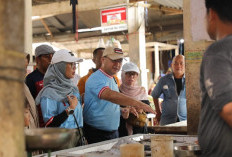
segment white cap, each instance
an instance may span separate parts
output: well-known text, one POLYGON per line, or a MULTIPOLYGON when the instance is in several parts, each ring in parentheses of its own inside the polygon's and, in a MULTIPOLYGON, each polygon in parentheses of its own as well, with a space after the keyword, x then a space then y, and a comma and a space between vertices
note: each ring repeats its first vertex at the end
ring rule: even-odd
POLYGON ((122 58, 128 54, 126 52, 125 54, 122 50, 120 42, 117 40, 111 40, 107 42, 107 45, 105 50, 104 51, 102 56, 104 57, 105 56, 109 57, 110 59, 115 60, 122 58))
POLYGON ((64 49, 62 49, 57 51, 56 51, 53 56, 51 61, 51 65, 52 64, 58 63, 63 61, 64 62, 72 63, 73 62, 82 62, 83 60, 84 59, 76 58, 72 52, 68 50, 64 49))
POLYGON ((133 72, 137 72, 139 75, 140 72, 138 66, 132 62, 129 62, 127 63, 122 66, 122 71, 127 72, 131 72, 132 71, 133 72))
POLYGON ((105 48, 105 44, 103 39, 101 37, 101 40, 100 38, 97 46, 97 50, 99 48, 105 48))

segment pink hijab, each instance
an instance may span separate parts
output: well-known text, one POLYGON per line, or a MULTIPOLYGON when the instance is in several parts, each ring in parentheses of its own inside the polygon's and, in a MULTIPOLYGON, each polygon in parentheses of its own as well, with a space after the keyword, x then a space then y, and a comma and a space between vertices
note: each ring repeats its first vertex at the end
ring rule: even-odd
POLYGON ((125 82, 125 73, 127 72, 123 71, 122 70, 121 77, 122 83, 119 88, 120 92, 124 94, 137 100, 148 100, 146 91, 144 87, 140 86, 137 85, 137 81, 134 86, 128 86, 125 82))

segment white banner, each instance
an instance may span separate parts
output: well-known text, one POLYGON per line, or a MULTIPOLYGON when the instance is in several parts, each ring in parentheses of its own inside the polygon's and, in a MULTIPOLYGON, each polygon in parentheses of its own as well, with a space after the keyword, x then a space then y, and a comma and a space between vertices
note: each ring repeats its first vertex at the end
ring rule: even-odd
POLYGON ((128 28, 127 24, 123 24, 119 25, 114 25, 102 27, 102 33, 113 32, 127 30, 128 28))

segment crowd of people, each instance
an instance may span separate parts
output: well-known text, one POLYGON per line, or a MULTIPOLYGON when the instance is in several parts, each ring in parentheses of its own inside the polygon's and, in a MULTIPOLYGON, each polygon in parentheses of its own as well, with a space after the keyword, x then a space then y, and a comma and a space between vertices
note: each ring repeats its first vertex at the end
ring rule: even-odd
MULTIPOLYGON (((77 129, 75 137, 62 149, 74 147, 81 145, 85 142, 92 143, 99 142, 138 133, 147 133, 146 124, 134 126, 127 120, 134 116, 138 118, 140 114, 147 112, 156 114, 156 118, 160 125, 165 125, 181 121, 187 120, 186 98, 185 75, 185 59, 183 55, 178 55, 173 58, 171 66, 172 71, 161 78, 151 92, 155 105, 156 112, 150 107, 145 88, 138 85, 137 81, 140 71, 136 64, 131 62, 127 63, 122 66, 122 61, 126 54, 122 49, 119 42, 115 40, 105 47, 98 47, 93 53, 93 62, 96 64, 96 68, 90 69, 88 74, 80 79, 77 87, 72 80, 75 76, 76 65, 83 60, 76 58, 73 53, 68 50, 62 49, 55 52, 52 47, 45 45, 38 46, 35 50, 36 69, 31 73, 26 76, 24 88, 25 98, 25 110, 24 114, 25 126, 27 129, 41 127, 55 127, 71 129, 77 129), (121 83, 116 75, 122 67, 121 83), (163 94, 163 101, 161 107, 158 99, 163 94), (82 140, 85 135, 86 141, 82 140)), ((231 94, 232 88, 231 77, 231 51, 232 17, 230 11, 232 6, 232 2, 228 0, 205 0, 207 12, 206 18, 207 24, 207 30, 210 37, 217 41, 208 48, 204 55, 201 67, 200 81, 202 94, 202 105, 199 129, 199 143, 201 147, 203 156, 231 156, 232 133, 231 129, 232 125, 232 99, 231 94)), ((27 67, 30 57, 25 54, 25 66, 27 67)))
MULTIPOLYGON (((80 79, 77 87, 72 80, 75 76, 76 66, 83 59, 76 58, 73 53, 68 50, 62 49, 55 52, 52 47, 45 45, 38 46, 35 50, 36 69, 25 77, 25 93, 26 97, 25 110, 25 125, 27 128, 48 127, 55 127, 71 129, 76 129, 76 136, 70 141, 68 145, 62 148, 63 149, 78 146, 83 144, 83 140, 81 137, 85 136, 88 143, 94 143, 119 137, 118 129, 120 122, 120 115, 127 119, 130 113, 138 117, 138 112, 142 111, 154 113, 154 110, 149 106, 129 95, 123 94, 119 92, 120 82, 116 75, 121 68, 123 59, 126 53, 122 51, 120 43, 116 40, 111 43, 106 48, 102 47, 96 49, 93 53, 93 61, 96 65, 96 68, 90 69, 88 74, 80 79)), ((25 61, 27 68, 28 60, 25 61)), ((146 99, 146 94, 143 98, 146 99)), ((146 93, 143 89, 144 95, 146 93)))
MULTIPOLYGON (((25 125, 27 128, 48 127, 54 127, 72 129, 76 129, 76 136, 65 146, 62 149, 79 146, 87 141, 89 144, 103 141, 139 133, 147 133, 147 127, 146 122, 140 122, 134 126, 133 121, 142 117, 148 113, 155 113, 155 111, 150 107, 147 92, 144 87, 138 85, 137 80, 141 71, 135 63, 129 62, 121 66, 126 53, 122 49, 119 41, 115 40, 109 42, 107 46, 101 46, 94 50, 93 55, 93 61, 97 66, 89 70, 88 74, 80 79, 77 85, 71 80, 75 77, 76 65, 84 60, 75 57, 73 53, 66 49, 62 49, 55 52, 51 46, 45 45, 38 46, 35 50, 36 69, 25 77, 25 93, 26 97, 25 110, 25 125), (122 66, 121 83, 117 74, 121 69, 122 66), (87 138, 84 142, 82 137, 87 138)), ((181 54, 173 59, 173 72, 166 77, 172 80, 165 82, 165 77, 161 79, 152 93, 154 100, 164 91, 164 97, 176 102, 170 105, 164 99, 162 112, 156 108, 157 120, 161 113, 161 125, 173 123, 179 120, 186 120, 186 107, 185 92, 184 69, 184 57, 181 54), (162 88, 166 85, 171 90, 162 88), (167 96, 170 91, 173 95, 167 96)), ((25 66, 27 67, 30 58, 26 54, 25 66)))
MULTIPOLYGON (((25 110, 25 125, 27 128, 46 127, 55 127, 72 129, 76 129, 76 135, 63 149, 82 145, 84 136, 89 144, 99 142, 133 134, 142 133, 147 133, 147 126, 145 122, 140 122, 135 126, 131 119, 138 119, 147 113, 156 113, 149 104, 147 92, 144 87, 138 85, 137 81, 140 71, 138 67, 135 63, 129 62, 121 66, 126 53, 122 49, 119 41, 115 40, 108 43, 106 47, 99 47, 93 51, 93 61, 97 66, 89 70, 88 74, 80 79, 77 86, 72 80, 75 77, 76 65, 84 60, 75 57, 73 53, 66 49, 62 49, 55 52, 51 46, 45 45, 38 46, 35 50, 36 69, 25 77, 25 93, 26 97, 25 110), (121 69, 122 66, 121 83, 116 75, 121 69)), ((161 79, 152 93, 154 100, 165 90, 164 96, 176 102, 170 105, 164 99, 161 123, 163 125, 173 123, 179 120, 186 120, 186 107, 185 92, 184 69, 184 57, 181 54, 173 59, 173 73, 169 74, 167 78, 173 79, 166 82, 161 79), (171 90, 163 88, 165 86, 170 87, 171 90), (165 95, 171 91, 173 95, 165 95)), ((27 67, 29 58, 26 54, 25 66, 27 67)), ((162 113, 156 108, 158 114, 162 113)))

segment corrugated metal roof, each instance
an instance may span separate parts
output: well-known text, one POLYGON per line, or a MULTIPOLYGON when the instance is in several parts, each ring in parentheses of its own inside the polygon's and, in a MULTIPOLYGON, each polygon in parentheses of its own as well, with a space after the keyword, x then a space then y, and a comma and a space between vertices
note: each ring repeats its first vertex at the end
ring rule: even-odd
POLYGON ((183 0, 154 0, 154 2, 161 4, 161 5, 173 8, 182 9, 183 7, 183 0))

